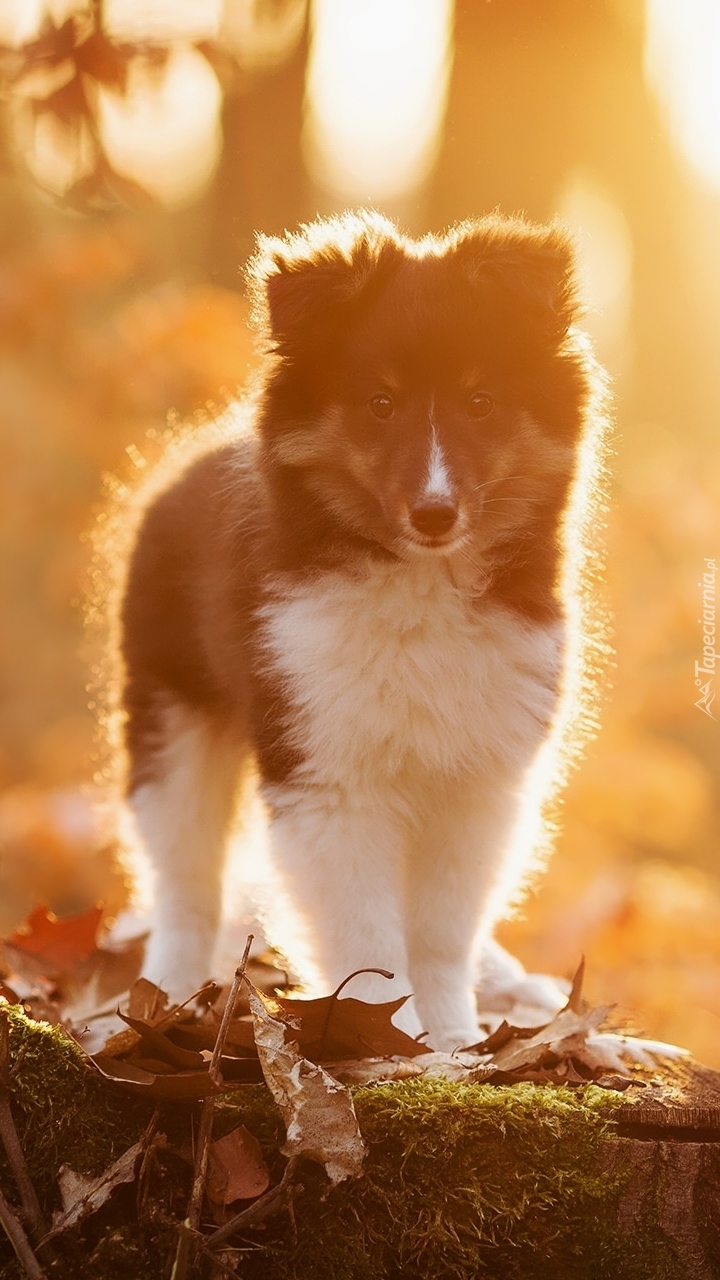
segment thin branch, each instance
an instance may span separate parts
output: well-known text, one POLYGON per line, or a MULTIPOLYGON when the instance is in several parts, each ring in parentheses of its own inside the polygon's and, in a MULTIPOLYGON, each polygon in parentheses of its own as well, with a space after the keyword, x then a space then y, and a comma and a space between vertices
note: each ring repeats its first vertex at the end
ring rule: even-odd
POLYGON ((160 1111, 157 1106, 141 1140, 144 1148, 141 1164, 136 1177, 136 1205, 139 1215, 142 1211, 147 1196, 148 1186, 148 1175, 155 1144, 155 1136, 160 1117, 160 1111))
POLYGON ((237 1280, 238 1273, 236 1269, 231 1267, 213 1253, 205 1246, 204 1237, 198 1235, 195 1240, 196 1247, 203 1256, 211 1261, 214 1267, 219 1270, 222 1274, 231 1278, 231 1280, 237 1280))
POLYGON ((219 986, 214 981, 210 981, 194 992, 181 1003, 174 1006, 157 1021, 154 1025, 157 1030, 161 1029, 165 1024, 173 1019, 188 1005, 201 997, 214 991, 219 986))
POLYGON ((25 1273, 29 1280, 46 1280, 46 1274, 41 1267, 34 1253, 20 1222, 0 1190, 0 1224, 4 1230, 25 1273))
MULTIPOLYGON (((193 1180, 186 1222, 181 1226, 172 1280, 185 1280, 189 1257, 190 1233, 198 1231, 205 1188, 214 1115, 214 1096, 210 1094, 203 1100, 198 1133, 193 1180)), ((230 1023, 244 975, 253 939, 252 933, 247 939, 242 959, 236 970, 232 986, 228 995, 213 1051, 208 1073, 211 1084, 217 1086, 222 1084, 220 1065, 230 1023)))
POLYGON ((244 976, 254 935, 250 934, 247 938, 244 952, 241 961, 236 970, 233 982, 225 1006, 217 1036, 209 1069, 210 1079, 216 1084, 220 1084, 222 1080, 220 1069, 220 1064, 230 1024, 244 976))
POLYGON ((40 1241, 47 1231, 38 1199, 31 1180, 23 1150, 18 1137, 10 1104, 10 1082, 14 1075, 10 1069, 9 1038, 9 1016, 6 1009, 0 1009, 0 1135, 20 1196, 22 1213, 34 1242, 40 1241))
POLYGON ((214 1098, 211 1094, 203 1100, 197 1142, 193 1181, 187 1219, 192 1230, 196 1231, 199 1226, 206 1180, 209 1156, 209 1148, 214 1116, 214 1098))
POLYGON ((177 1250, 171 1274, 171 1280, 185 1280, 189 1260, 190 1246, 193 1240, 193 1233, 187 1218, 179 1226, 177 1250))
MULTIPOLYGON (((212 1129, 214 1108, 214 1099, 211 1093, 203 1102, 198 1135, 193 1186, 188 1211, 188 1218, 192 1229, 197 1230, 199 1224, 208 1166, 209 1148, 212 1129)), ((227 998, 208 1071, 209 1079, 214 1086, 222 1085, 222 1075, 220 1065, 230 1023, 244 975, 253 938, 252 933, 247 939, 243 956, 236 970, 232 986, 227 998)))

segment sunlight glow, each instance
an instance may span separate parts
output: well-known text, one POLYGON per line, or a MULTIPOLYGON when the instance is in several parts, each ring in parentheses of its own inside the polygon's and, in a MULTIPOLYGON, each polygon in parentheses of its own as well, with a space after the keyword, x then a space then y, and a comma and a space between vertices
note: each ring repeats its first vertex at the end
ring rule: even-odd
POLYGON ((4 4, 0 6, 0 40, 12 47, 16 47, 34 38, 37 34, 45 6, 42 0, 7 0, 4 4))
POLYGON ((58 28, 70 16, 88 8, 88 0, 0 0, 0 41, 14 48, 37 38, 44 20, 50 18, 58 28))
POLYGON ((94 149, 87 125, 70 126, 66 124, 53 113, 41 112, 30 119, 29 113, 24 116, 22 133, 28 137, 28 143, 24 146, 23 151, 28 168, 40 185, 60 196, 65 195, 71 187, 91 171, 94 163, 94 149))
POLYGON ((311 175, 323 185, 350 198, 374 200, 396 197, 421 185, 436 157, 447 97, 453 9, 449 0, 326 0, 313 0, 311 15, 311 43, 306 84, 305 157, 311 175))
POLYGON ((268 5, 262 0, 224 0, 220 35, 245 70, 255 71, 272 69, 289 57, 302 38, 306 18, 307 0, 286 0, 281 4, 268 5))
POLYGON ((563 222, 569 226, 576 238, 579 282, 582 300, 588 311, 582 323, 595 341, 601 358, 617 373, 627 360, 632 296, 633 251, 631 236, 627 223, 618 205, 608 197, 590 174, 578 170, 571 174, 558 206, 558 213, 563 222))
POLYGON ((221 92, 217 77, 203 56, 191 48, 179 47, 172 51, 164 64, 158 65, 148 58, 136 57, 130 65, 127 93, 123 96, 102 88, 98 95, 98 116, 103 144, 112 165, 120 173, 134 180, 168 206, 177 207, 196 199, 212 176, 219 158, 221 147, 220 113, 221 92))
POLYGON ((685 0, 681 5, 675 0, 647 0, 647 28, 645 54, 646 76, 666 113, 674 142, 695 169, 716 186, 720 187, 720 7, 717 0, 685 0))
POLYGON ((211 39, 217 35, 223 0, 104 0, 103 25, 106 32, 112 40, 129 42, 138 41, 163 42, 174 39, 194 40, 211 39))

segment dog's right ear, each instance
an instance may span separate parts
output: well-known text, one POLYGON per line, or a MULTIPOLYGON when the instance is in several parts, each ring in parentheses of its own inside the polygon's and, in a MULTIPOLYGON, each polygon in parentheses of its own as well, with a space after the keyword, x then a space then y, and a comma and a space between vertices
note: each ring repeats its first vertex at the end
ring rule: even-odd
POLYGON ((258 237, 258 252, 248 265, 247 277, 253 305, 253 317, 257 326, 268 335, 275 349, 282 354, 313 346, 327 337, 340 322, 344 310, 364 292, 382 265, 400 254, 400 236, 391 222, 373 213, 360 213, 327 219, 303 227, 299 233, 281 238, 258 237))

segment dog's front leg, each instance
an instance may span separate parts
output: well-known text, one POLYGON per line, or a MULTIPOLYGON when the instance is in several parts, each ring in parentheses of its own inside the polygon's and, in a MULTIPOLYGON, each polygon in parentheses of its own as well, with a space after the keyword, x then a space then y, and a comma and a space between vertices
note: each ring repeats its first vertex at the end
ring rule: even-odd
MULTIPOLYGON (((310 964, 310 987, 313 993, 329 994, 353 971, 370 968, 386 970, 395 976, 391 980, 375 974, 360 974, 343 994, 376 1004, 411 994, 403 929, 399 823, 377 795, 349 796, 343 788, 311 786, 307 789, 272 787, 263 794, 271 812, 270 855, 303 931, 303 945, 310 964)), ((410 1000, 394 1018, 395 1023, 414 1036, 423 1031, 410 1000)))
POLYGON ((491 778, 466 780, 437 791, 430 811, 431 797, 408 864, 406 908, 409 970, 420 1018, 428 1032, 428 1042, 434 1049, 448 1051, 472 1044, 479 1038, 475 993, 478 949, 505 904, 504 878, 518 869, 510 854, 521 803, 517 795, 519 780, 500 774, 491 778))

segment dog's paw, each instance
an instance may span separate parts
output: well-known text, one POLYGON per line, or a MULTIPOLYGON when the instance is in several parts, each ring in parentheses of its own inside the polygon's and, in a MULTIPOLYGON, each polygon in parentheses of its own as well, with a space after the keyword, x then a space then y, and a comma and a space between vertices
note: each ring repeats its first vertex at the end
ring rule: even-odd
POLYGON ((681 1059, 689 1056, 688 1050, 664 1042, 611 1032, 594 1032, 587 1036, 587 1043, 597 1063, 609 1071, 622 1072, 631 1066, 640 1066, 652 1069, 663 1059, 681 1059))
POLYGON ((489 940, 483 948, 481 977, 477 995, 481 1022, 483 1013, 501 1015, 515 1025, 529 1026, 542 1025, 557 1014, 566 1005, 571 985, 564 979, 545 974, 528 973, 519 960, 493 940, 489 940))

